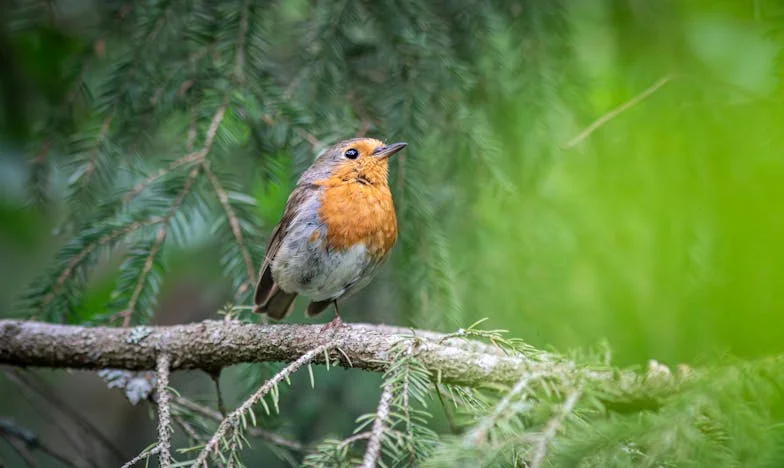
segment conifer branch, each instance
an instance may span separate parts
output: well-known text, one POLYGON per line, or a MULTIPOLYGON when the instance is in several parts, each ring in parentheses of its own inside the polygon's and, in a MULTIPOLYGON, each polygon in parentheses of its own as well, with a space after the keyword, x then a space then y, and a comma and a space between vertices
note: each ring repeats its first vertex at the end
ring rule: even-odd
POLYGON ((368 442, 366 450, 361 467, 364 468, 374 468, 376 465, 380 456, 381 448, 382 438, 386 429, 385 423, 389 416, 389 409, 392 398, 392 389, 390 384, 385 384, 383 388, 376 413, 374 422, 368 442))
POLYGON ((544 374, 538 372, 525 375, 523 375, 513 387, 496 406, 490 414, 471 430, 467 432, 463 440, 464 446, 473 446, 478 445, 486 440, 488 432, 496 425, 497 421, 505 416, 510 405, 519 398, 520 398, 525 391, 529 389, 531 383, 543 377, 544 374))
POLYGON ((248 30, 249 0, 245 0, 243 3, 240 19, 240 23, 237 37, 235 63, 235 70, 234 72, 236 81, 242 85, 245 81, 244 67, 245 61, 245 50, 246 38, 248 30))
POLYGON ((192 163, 198 163, 204 160, 205 154, 203 150, 200 150, 195 152, 191 152, 170 163, 167 167, 159 169, 159 170, 147 177, 136 185, 124 195, 124 202, 128 202, 137 196, 148 186, 157 180, 182 166, 192 163))
POLYGON ((156 224, 162 221, 162 217, 152 217, 144 221, 135 222, 125 227, 112 232, 102 237, 96 242, 85 245, 79 253, 72 258, 58 276, 47 295, 42 299, 41 306, 42 308, 50 303, 55 298, 57 293, 73 273, 76 267, 90 254, 97 248, 102 246, 116 239, 150 225, 156 224))
MULTIPOLYGON (((207 321, 191 324, 171 326, 111 327, 89 327, 14 320, 0 320, 0 362, 18 366, 61 367, 99 370, 106 368, 133 370, 154 370, 159 350, 166 350, 172 357, 172 370, 187 369, 213 370, 245 362, 291 361, 322 343, 321 325, 305 325, 285 324, 261 325, 236 321, 207 321)), ((475 341, 449 338, 437 333, 383 325, 348 324, 331 334, 341 351, 331 353, 330 358, 341 366, 381 372, 386 371, 390 356, 401 340, 412 339, 412 332, 419 340, 415 358, 434 374, 440 373, 441 383, 471 386, 507 386, 537 372, 570 375, 576 372, 575 364, 536 350, 525 350, 513 355, 503 355, 492 347, 475 341), (351 365, 343 357, 350 357, 351 365)), ((610 370, 583 370, 583 374, 592 380, 599 381, 615 377, 610 370)), ((314 362, 323 363, 323 357, 316 356, 314 362)))
POLYGON ((147 254, 143 267, 139 275, 133 292, 125 309, 119 312, 118 316, 123 318, 122 326, 126 327, 130 324, 130 320, 144 286, 145 280, 150 273, 153 267, 155 259, 165 239, 170 218, 176 214, 185 198, 189 194, 194 183, 199 173, 200 167, 192 169, 176 198, 172 204, 168 212, 160 221, 160 226, 156 234, 155 240, 147 254))
POLYGON ((560 428, 564 420, 573 410, 582 392, 578 389, 571 392, 567 397, 559 412, 549 420, 542 435, 539 439, 536 446, 533 458, 528 468, 540 468, 544 462, 548 445, 554 438, 557 432, 560 428))
POLYGON ((121 468, 131 468, 137 463, 141 461, 149 458, 157 454, 161 451, 161 447, 159 445, 155 445, 150 448, 145 449, 136 456, 124 464, 123 464, 121 468))
MULTIPOLYGON (((249 427, 247 431, 249 435, 263 439, 271 443, 297 451, 302 451, 305 447, 299 442, 288 439, 276 433, 257 427, 249 427)), ((210 408, 197 403, 181 396, 175 396, 173 400, 173 404, 203 416, 219 423, 225 418, 221 413, 210 408)))
POLYGON ((332 349, 336 346, 336 341, 332 341, 317 346, 304 354, 277 373, 263 384, 260 388, 227 417, 223 419, 216 432, 202 450, 192 465, 197 467, 206 466, 207 459, 217 447, 219 442, 227 435, 230 430, 239 430, 239 423, 252 408, 257 403, 261 400, 282 381, 303 366, 311 362, 315 358, 332 349))
POLYGON ((244 293, 250 286, 256 282, 255 274, 255 268, 249 252, 245 244, 239 220, 230 203, 228 194, 220 182, 215 173, 211 170, 208 162, 204 161, 202 165, 209 180, 223 209, 232 232, 242 255, 246 268, 248 277, 247 281, 243 282, 239 289, 238 294, 244 293))
POLYGON ((171 419, 171 413, 169 389, 169 376, 171 361, 170 356, 164 352, 159 355, 157 361, 157 385, 158 429, 159 465, 162 468, 167 468, 171 467, 172 458, 171 455, 171 438, 173 431, 171 419))
POLYGON ((100 147, 108 134, 113 118, 113 112, 109 112, 105 117, 102 125, 91 152, 90 156, 80 177, 82 186, 88 186, 90 178, 95 168, 95 160, 100 152, 100 147))

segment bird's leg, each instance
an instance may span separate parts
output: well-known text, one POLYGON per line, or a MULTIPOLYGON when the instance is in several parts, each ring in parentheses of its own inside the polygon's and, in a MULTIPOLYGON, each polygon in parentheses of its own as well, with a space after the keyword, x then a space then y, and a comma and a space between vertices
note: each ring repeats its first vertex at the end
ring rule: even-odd
POLYGON ((339 308, 338 310, 337 300, 333 300, 333 304, 335 312, 335 316, 332 321, 329 322, 322 327, 322 331, 332 328, 338 328, 343 326, 343 321, 339 314, 339 308))

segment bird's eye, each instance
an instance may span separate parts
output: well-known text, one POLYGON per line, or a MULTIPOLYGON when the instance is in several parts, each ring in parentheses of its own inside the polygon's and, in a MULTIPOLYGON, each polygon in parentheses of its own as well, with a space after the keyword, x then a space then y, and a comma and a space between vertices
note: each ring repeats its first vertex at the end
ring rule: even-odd
POLYGON ((350 148, 344 153, 345 157, 349 158, 350 159, 355 159, 359 156, 359 152, 355 149, 354 148, 350 148))

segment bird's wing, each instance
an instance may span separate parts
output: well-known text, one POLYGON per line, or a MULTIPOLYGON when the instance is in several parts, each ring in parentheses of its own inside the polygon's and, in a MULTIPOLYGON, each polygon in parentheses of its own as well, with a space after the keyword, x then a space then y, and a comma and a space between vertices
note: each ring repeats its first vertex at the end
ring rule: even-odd
POLYGON ((282 216, 279 222, 272 231, 265 253, 259 273, 259 277, 254 296, 255 311, 259 312, 259 307, 265 303, 273 291, 275 286, 270 267, 281 246, 298 211, 305 203, 308 197, 314 195, 314 191, 317 187, 311 184, 303 184, 297 186, 292 192, 289 197, 282 216))

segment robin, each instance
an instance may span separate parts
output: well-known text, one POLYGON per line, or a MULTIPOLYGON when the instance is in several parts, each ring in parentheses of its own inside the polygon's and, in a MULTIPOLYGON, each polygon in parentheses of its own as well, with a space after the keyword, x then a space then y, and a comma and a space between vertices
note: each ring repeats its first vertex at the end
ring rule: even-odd
POLYGON ((324 328, 342 325, 336 301, 363 288, 369 283, 395 243, 397 232, 397 222, 392 198, 388 183, 388 158, 406 147, 408 143, 397 143, 386 145, 377 139, 357 138, 340 142, 327 150, 302 174, 288 199, 281 219, 272 232, 261 267, 254 297, 254 312, 265 314, 274 319, 280 319, 291 313, 296 295, 301 294, 311 299, 306 312, 307 316, 315 316, 333 304, 336 316, 324 328))

